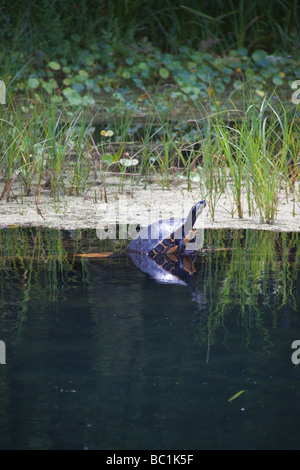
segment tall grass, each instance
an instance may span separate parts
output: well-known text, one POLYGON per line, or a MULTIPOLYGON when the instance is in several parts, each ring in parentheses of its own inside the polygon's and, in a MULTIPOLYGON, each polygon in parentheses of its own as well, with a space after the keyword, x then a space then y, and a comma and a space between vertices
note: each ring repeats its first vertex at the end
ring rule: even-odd
POLYGON ((25 112, 20 104, 10 99, 8 107, 1 107, 0 129, 1 133, 0 139, 2 152, 0 159, 0 173, 4 181, 3 189, 0 195, 0 200, 14 196, 13 185, 19 185, 19 196, 28 196, 32 190, 37 192, 39 197, 42 187, 49 189, 54 200, 58 200, 60 194, 74 193, 79 194, 86 184, 86 179, 90 174, 91 158, 88 150, 93 146, 90 137, 90 128, 91 122, 87 121, 81 110, 69 114, 67 109, 59 109, 51 103, 39 101, 35 103, 30 103, 25 112))
POLYGON ((210 194, 212 218, 214 215, 214 204, 227 185, 230 189, 238 216, 241 219, 244 215, 246 200, 248 205, 248 216, 255 212, 259 214, 261 221, 268 223, 272 223, 276 217, 279 200, 280 189, 286 185, 287 191, 293 193, 295 199, 297 196, 295 190, 299 177, 299 151, 296 146, 299 136, 299 123, 295 120, 296 115, 287 109, 277 96, 272 95, 263 99, 260 104, 255 104, 252 99, 244 101, 243 118, 237 120, 233 123, 228 123, 222 112, 216 113, 212 118, 210 133, 202 143, 202 149, 204 157, 205 183, 210 194), (221 173, 223 180, 223 184, 219 183, 221 173), (225 164, 226 172, 222 171, 225 164), (226 175, 228 179, 224 182, 226 175))
POLYGON ((290 109, 273 94, 259 101, 245 94, 238 114, 240 118, 228 121, 228 109, 220 108, 216 102, 212 103, 208 115, 198 121, 196 133, 183 133, 181 123, 151 117, 145 123, 144 140, 134 141, 130 131, 133 116, 124 116, 114 128, 115 142, 108 143, 103 140, 96 144, 93 136, 95 132, 92 122, 81 110, 72 111, 65 107, 56 108, 55 104, 41 101, 28 102, 26 109, 10 99, 8 106, 0 108, 0 141, 1 145, 0 172, 3 180, 0 195, 0 200, 35 194, 38 202, 42 191, 48 190, 56 202, 63 195, 80 195, 95 182, 95 178, 111 173, 111 165, 115 165, 112 173, 120 172, 122 183, 119 190, 123 192, 123 180, 127 173, 142 178, 146 188, 150 177, 155 179, 163 189, 169 189, 178 176, 184 177, 189 191, 194 185, 195 181, 200 180, 200 192, 208 194, 211 215, 213 220, 220 197, 225 193, 230 196, 232 207, 227 209, 232 215, 236 212, 239 218, 256 214, 264 223, 272 223, 276 217, 279 200, 284 189, 287 198, 294 198, 294 213, 299 200, 299 141, 300 131, 296 113, 290 109), (124 155, 128 155, 129 160, 128 167, 124 155), (108 164, 104 162, 107 156, 111 159, 108 164), (107 152, 107 148, 113 150, 111 155, 107 152))

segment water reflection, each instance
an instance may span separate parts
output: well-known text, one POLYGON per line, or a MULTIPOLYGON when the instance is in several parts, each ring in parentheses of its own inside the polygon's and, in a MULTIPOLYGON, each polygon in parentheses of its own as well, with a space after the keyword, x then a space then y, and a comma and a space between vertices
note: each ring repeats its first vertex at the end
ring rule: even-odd
POLYGON ((194 273, 196 273, 192 256, 182 256, 178 257, 177 255, 158 255, 154 257, 149 257, 151 256, 135 253, 128 253, 134 264, 142 271, 149 275, 158 282, 170 284, 178 284, 185 285, 190 284, 194 273))
POLYGON ((196 285, 195 275, 196 271, 195 267, 196 253, 192 255, 178 256, 173 254, 167 255, 157 255, 153 257, 136 253, 128 253, 135 266, 158 282, 165 284, 173 284, 187 286, 188 289, 191 295, 192 300, 196 302, 200 308, 204 308, 205 304, 205 295, 196 285))
POLYGON ((184 261, 172 257, 149 267, 140 259, 135 266, 127 255, 116 256, 117 249, 122 253, 122 247, 108 241, 100 244, 93 231, 84 231, 78 236, 71 238, 69 233, 32 229, 0 230, 0 338, 7 346, 7 366, 0 366, 0 448, 57 448, 148 449, 236 448, 298 448, 299 369, 291 363, 291 343, 300 337, 299 234, 285 234, 250 231, 206 231, 202 252, 184 261), (115 252, 113 258, 82 258, 76 254, 104 252, 115 252), (244 388, 248 391, 230 404, 228 399, 244 388), (171 273, 174 283, 159 282, 171 273), (190 294, 199 292, 199 304, 190 294))

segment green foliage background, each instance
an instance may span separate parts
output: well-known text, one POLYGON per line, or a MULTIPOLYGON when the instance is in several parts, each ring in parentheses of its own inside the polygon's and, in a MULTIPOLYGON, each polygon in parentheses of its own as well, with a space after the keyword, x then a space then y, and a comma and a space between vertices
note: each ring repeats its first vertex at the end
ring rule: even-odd
POLYGON ((193 0, 97 0, 78 1, 74 0, 60 1, 43 0, 39 1, 23 1, 19 0, 12 2, 5 0, 1 2, 1 14, 3 25, 0 32, 2 45, 10 44, 10 48, 21 47, 31 53, 38 47, 48 54, 66 46, 69 41, 85 46, 94 40, 107 39, 122 40, 123 43, 147 37, 151 42, 165 50, 171 50, 179 45, 186 44, 197 47, 201 41, 210 41, 209 45, 221 50, 238 47, 246 47, 252 50, 263 48, 271 52, 275 50, 286 50, 294 53, 299 47, 299 2, 295 0, 256 1, 238 0, 205 1, 193 0))

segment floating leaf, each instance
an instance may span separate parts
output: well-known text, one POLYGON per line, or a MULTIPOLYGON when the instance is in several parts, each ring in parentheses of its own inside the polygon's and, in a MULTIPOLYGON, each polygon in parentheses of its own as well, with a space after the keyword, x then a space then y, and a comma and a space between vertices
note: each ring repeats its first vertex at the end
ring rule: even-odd
POLYGON ((234 400, 247 391, 248 390, 241 390, 228 400, 230 402, 234 400))
POLYGON ((48 64, 48 65, 51 69, 56 71, 60 69, 61 68, 60 64, 54 61, 50 61, 48 64))

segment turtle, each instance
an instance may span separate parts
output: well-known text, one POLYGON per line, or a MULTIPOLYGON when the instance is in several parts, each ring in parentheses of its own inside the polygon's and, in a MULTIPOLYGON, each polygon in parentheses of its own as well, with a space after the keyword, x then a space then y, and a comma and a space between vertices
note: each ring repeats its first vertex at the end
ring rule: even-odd
POLYGON ((183 254, 186 248, 186 244, 194 240, 196 235, 196 231, 193 227, 197 218, 202 212, 206 205, 206 201, 203 200, 193 205, 186 219, 175 219, 171 218, 157 221, 140 231, 127 247, 127 251, 151 256, 153 258, 162 255, 175 253, 179 255, 183 254))
POLYGON ((161 255, 155 258, 141 254, 130 252, 128 254, 136 267, 153 278, 157 282, 161 283, 186 285, 191 283, 191 278, 195 272, 194 259, 190 256, 179 257, 175 254, 167 255, 161 255))

